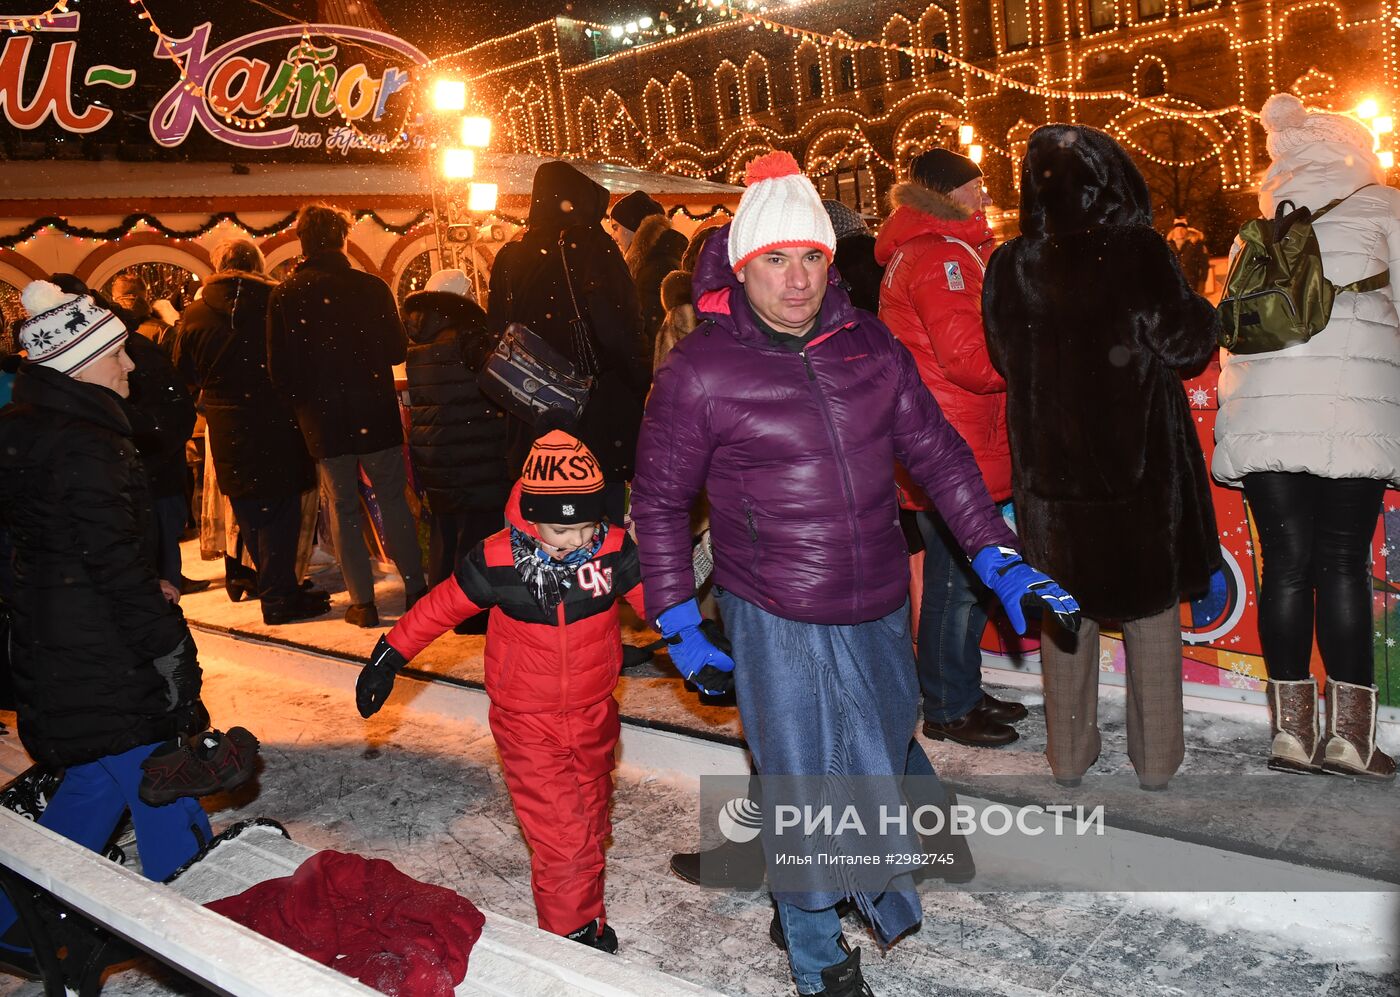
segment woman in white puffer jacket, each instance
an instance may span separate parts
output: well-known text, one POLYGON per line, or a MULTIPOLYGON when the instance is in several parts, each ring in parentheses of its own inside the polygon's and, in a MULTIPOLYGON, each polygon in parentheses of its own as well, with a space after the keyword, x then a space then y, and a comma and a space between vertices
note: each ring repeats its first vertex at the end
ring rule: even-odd
POLYGON ((1348 198, 1314 223, 1326 277, 1339 286, 1389 270, 1392 284, 1376 291, 1338 293, 1328 325, 1308 342, 1279 351, 1236 356, 1223 351, 1213 475, 1224 484, 1243 487, 1259 533, 1263 565, 1258 624, 1267 669, 1273 740, 1270 768, 1302 772, 1330 771, 1379 780, 1394 779, 1395 761, 1376 747, 1370 548, 1387 483, 1400 485, 1400 221, 1400 191, 1387 187, 1370 132, 1360 121, 1343 114, 1307 111, 1296 97, 1282 93, 1268 99, 1261 114, 1272 162, 1259 192, 1260 210, 1271 219, 1284 200, 1316 212, 1337 198, 1348 198), (1328 678, 1325 729, 1319 739, 1316 717, 1317 687, 1309 672, 1315 618, 1317 639, 1328 678))

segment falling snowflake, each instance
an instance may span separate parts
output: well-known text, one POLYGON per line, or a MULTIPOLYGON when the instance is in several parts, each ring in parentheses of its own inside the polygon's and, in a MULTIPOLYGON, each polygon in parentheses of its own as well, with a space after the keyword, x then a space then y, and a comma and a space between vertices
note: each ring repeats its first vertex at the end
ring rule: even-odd
POLYGON ((1385 643, 1387 648, 1392 648, 1396 646, 1396 640, 1392 637, 1387 637, 1385 643))

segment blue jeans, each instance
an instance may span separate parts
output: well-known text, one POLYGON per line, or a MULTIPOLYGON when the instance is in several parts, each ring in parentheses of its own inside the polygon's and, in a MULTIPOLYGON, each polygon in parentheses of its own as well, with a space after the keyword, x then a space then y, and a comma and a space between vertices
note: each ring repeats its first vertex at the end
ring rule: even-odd
POLYGON ((983 696, 980 641, 987 622, 987 613, 979 601, 985 589, 972 570, 967 558, 936 514, 918 512, 916 519, 925 543, 922 604, 918 632, 917 666, 925 720, 944 724, 967 716, 980 702, 983 696))
MULTIPOLYGON (((39 824, 91 850, 101 849, 109 840, 124 812, 130 808, 144 876, 161 882, 192 857, 212 837, 208 819, 198 801, 184 797, 161 807, 151 807, 139 800, 138 789, 143 773, 140 764, 160 745, 149 744, 68 768, 57 791, 40 817, 39 824)), ((8 898, 0 894, 0 935, 14 926, 17 915, 8 898)))
MULTIPOLYGON (((780 921, 787 944, 791 971, 800 994, 817 994, 824 989, 820 970, 839 964, 847 957, 839 942, 843 928, 834 907, 813 911, 776 900, 780 921)), ((946 807, 948 799, 931 763, 920 744, 911 739, 905 766, 905 774, 911 776, 935 777, 930 780, 922 780, 917 785, 928 792, 910 793, 910 803, 916 806, 932 805, 946 807)), ((750 797, 757 799, 756 787, 751 784, 750 797)))
POLYGON ((799 994, 819 994, 825 989, 820 970, 839 964, 846 959, 846 954, 839 943, 842 932, 841 920, 833 907, 815 911, 809 911, 792 904, 776 901, 784 937, 787 943, 790 966, 799 994))

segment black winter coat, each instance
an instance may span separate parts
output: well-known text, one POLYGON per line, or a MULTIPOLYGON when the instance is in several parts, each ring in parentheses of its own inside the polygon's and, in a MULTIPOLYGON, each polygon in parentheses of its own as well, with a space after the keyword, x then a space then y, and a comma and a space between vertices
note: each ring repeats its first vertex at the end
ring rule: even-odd
POLYGON ((664 215, 649 215, 642 221, 626 254, 625 260, 635 284, 642 318, 645 346, 648 356, 653 355, 656 337, 667 311, 661 302, 661 284, 670 273, 679 268, 689 240, 672 228, 669 220, 664 215))
POLYGON ((848 288, 852 304, 856 307, 877 315, 879 311, 880 290, 885 270, 876 259, 875 252, 876 238, 868 233, 858 233, 837 239, 834 264, 848 288))
MULTIPOLYGON (((594 453, 607 480, 618 483, 632 477, 643 405, 650 382, 650 355, 645 351, 636 289, 619 249, 600 226, 607 206, 607 190, 564 162, 544 163, 536 172, 526 236, 502 249, 492 267, 487 329, 497 337, 511 321, 524 323, 567 357, 592 367, 597 381, 574 432, 594 453), (587 341, 580 345, 573 326, 579 314, 590 329, 587 341), (565 276, 564 259, 568 262, 568 281, 565 276)), ((510 418, 509 456, 512 473, 517 475, 535 435, 534 429, 510 418)))
POLYGON ((185 447, 196 424, 196 409, 185 382, 161 347, 137 332, 132 332, 126 340, 126 350, 135 367, 129 374, 129 415, 142 462, 147 473, 152 497, 163 498, 184 495, 186 472, 185 447))
POLYGON ((1215 349, 1216 311, 1188 286, 1170 248, 1152 227, 1148 186, 1124 150, 1106 134, 1087 127, 1050 124, 1032 134, 1022 170, 1021 235, 994 251, 983 291, 984 319, 992 361, 1007 383, 1009 432, 1018 527, 1027 560, 1065 585, 1092 617, 1117 620, 1147 617, 1205 590, 1221 558, 1204 460, 1180 377, 1201 369, 1215 349))
POLYGON ((245 273, 221 273, 206 282, 203 295, 183 312, 176 337, 175 364, 186 381, 199 392, 199 407, 205 417, 220 491, 233 498, 273 498, 301 493, 315 486, 315 471, 290 403, 276 391, 267 373, 266 340, 268 305, 275 283, 262 276, 245 273))
POLYGON ((189 634, 182 616, 161 594, 155 566, 155 521, 144 474, 136 453, 126 407, 115 393, 41 366, 24 364, 16 378, 14 402, 0 413, 0 518, 14 545, 12 658, 21 742, 36 760, 51 767, 79 764, 174 736, 178 725, 169 709, 166 683, 153 666, 154 660, 173 651, 189 634))
POLYGON ((442 292, 420 292, 406 298, 403 318, 408 334, 407 373, 411 403, 410 452, 418 483, 427 491, 431 509, 440 512, 457 512, 470 507, 503 511, 511 486, 506 461, 506 414, 479 391, 477 376, 490 346, 484 313, 475 303, 460 295, 442 292))
POLYGON ((333 251, 306 257, 293 276, 272 291, 267 319, 268 372, 275 387, 291 402, 310 454, 316 459, 373 453, 403 444, 403 436, 391 367, 405 360, 406 340, 394 296, 382 278, 354 269, 343 252, 333 251))

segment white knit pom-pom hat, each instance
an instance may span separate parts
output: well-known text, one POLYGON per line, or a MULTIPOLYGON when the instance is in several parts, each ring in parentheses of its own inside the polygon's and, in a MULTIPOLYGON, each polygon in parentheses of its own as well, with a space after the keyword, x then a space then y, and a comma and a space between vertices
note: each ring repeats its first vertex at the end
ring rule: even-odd
POLYGON ((1311 143, 1329 143, 1348 147, 1375 159, 1375 137, 1364 123, 1348 114, 1307 109, 1299 98, 1292 94, 1280 93, 1270 97, 1261 109, 1260 119, 1267 135, 1267 151, 1274 161, 1284 157, 1294 150, 1311 143))
POLYGON ((728 259, 736 273, 755 257, 775 249, 798 247, 820 248, 830 262, 834 258, 836 239, 834 229, 818 193, 809 178, 803 174, 796 160, 787 152, 771 152, 748 163, 745 180, 746 186, 731 225, 728 244, 728 259))
POLYGON ((102 357, 114 352, 126 341, 128 331, 119 318, 87 295, 69 294, 49 281, 35 281, 25 286, 20 300, 31 317, 20 326, 18 340, 30 362, 49 367, 72 376, 102 357))

